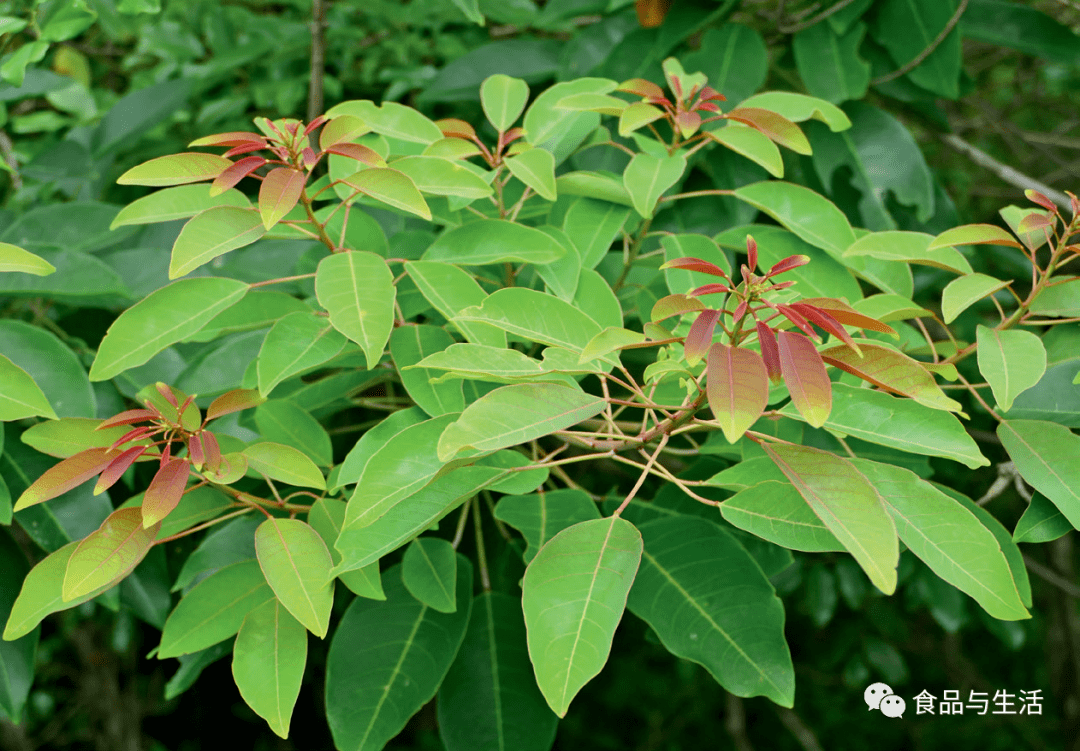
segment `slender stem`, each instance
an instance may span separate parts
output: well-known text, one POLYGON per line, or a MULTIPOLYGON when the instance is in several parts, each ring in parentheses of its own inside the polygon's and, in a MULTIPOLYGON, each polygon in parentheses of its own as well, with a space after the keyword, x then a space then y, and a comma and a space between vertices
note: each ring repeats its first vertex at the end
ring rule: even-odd
POLYGON ((664 435, 661 439, 656 451, 652 454, 635 484, 620 506, 614 512, 613 516, 620 516, 622 512, 629 504, 637 493, 659 457, 661 451, 669 439, 669 436, 664 435))
POLYGON ((452 546, 456 551, 462 539, 470 510, 472 506, 471 502, 463 504, 461 515, 459 518, 454 537, 452 542, 452 546))
MULTIPOLYGON (((481 584, 485 592, 491 591, 491 584, 488 567, 485 547, 483 540, 481 519, 478 507, 474 509, 473 515, 479 567, 481 580, 481 584)), ((475 497, 470 501, 470 505, 479 504, 475 497)))

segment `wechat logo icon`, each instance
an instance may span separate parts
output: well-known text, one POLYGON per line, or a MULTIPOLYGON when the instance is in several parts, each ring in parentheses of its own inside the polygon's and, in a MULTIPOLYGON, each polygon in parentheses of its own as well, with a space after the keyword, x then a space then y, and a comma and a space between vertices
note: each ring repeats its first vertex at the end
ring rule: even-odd
POLYGON ((904 699, 894 694, 890 686, 884 683, 878 682, 867 687, 864 692, 864 698, 869 710, 879 710, 882 714, 894 718, 901 718, 906 708, 906 703, 904 699))

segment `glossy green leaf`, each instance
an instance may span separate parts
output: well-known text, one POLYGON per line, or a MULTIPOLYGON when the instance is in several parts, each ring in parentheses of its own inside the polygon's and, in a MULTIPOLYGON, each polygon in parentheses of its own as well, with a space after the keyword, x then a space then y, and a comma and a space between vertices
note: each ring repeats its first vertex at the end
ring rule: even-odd
POLYGON ((215 154, 188 152, 168 155, 152 159, 128 170, 117 179, 117 183, 123 185, 138 185, 156 187, 180 185, 213 179, 232 164, 231 160, 215 154))
POLYGON ((293 709, 299 694, 307 656, 307 634, 303 626, 274 598, 256 607, 246 615, 237 635, 233 651, 232 674, 241 695, 252 710, 266 720, 272 730, 281 738, 287 738, 293 709))
POLYGON ((144 364, 167 347, 196 333, 218 314, 240 300, 248 290, 248 284, 233 279, 201 277, 176 281, 152 293, 138 303, 121 313, 109 328, 97 351, 97 355, 90 370, 90 381, 107 380, 122 372, 144 364))
POLYGON ((189 587, 197 577, 239 562, 255 558, 254 533, 260 522, 262 515, 249 514, 218 525, 211 529, 185 561, 170 591, 179 591, 189 587))
POLYGON ((576 128, 588 133, 594 129, 601 119, 594 113, 579 113, 557 108, 558 103, 567 96, 580 93, 594 93, 605 94, 614 91, 618 86, 617 82, 602 78, 581 78, 576 80, 557 83, 540 93, 528 108, 523 121, 523 126, 529 143, 551 150, 558 157, 564 158, 570 154, 559 154, 556 149, 563 137, 574 132, 576 128))
POLYGON ((0 395, 0 421, 13 421, 36 416, 45 417, 56 420, 57 416, 45 395, 31 376, 0 353, 0 379, 4 384, 4 388, 0 395))
POLYGON ((511 382, 516 379, 541 376, 545 371, 539 362, 514 349, 495 347, 478 344, 456 343, 444 350, 430 355, 420 362, 423 368, 433 375, 448 375, 464 378, 487 380, 499 382, 511 382))
MULTIPOLYGON (((35 632, 14 641, 0 641, 0 708, 11 722, 17 723, 22 721, 22 715, 34 678, 36 653, 40 634, 35 632)), ((2 583, 0 590, 0 620, 8 621, 19 588, 27 575, 29 566, 25 555, 11 535, 4 533, 0 535, 0 579, 2 583)))
POLYGON ((678 154, 662 158, 639 152, 633 157, 623 173, 623 185, 630 196, 636 211, 646 219, 652 217, 659 199, 664 193, 678 182, 686 170, 686 159, 678 154))
POLYGON ((943 321, 947 324, 951 323, 965 310, 976 302, 1008 286, 1013 280, 1002 281, 989 276, 977 273, 973 273, 953 279, 942 291, 941 303, 943 321))
POLYGON ((862 358, 844 344, 819 351, 824 361, 874 384, 899 394, 910 397, 920 404, 936 409, 960 412, 961 405, 944 394, 930 373, 917 361, 899 352, 880 345, 861 344, 862 358))
POLYGON ((1049 422, 1030 420, 1007 420, 999 423, 996 434, 1024 480, 1053 502, 1075 528, 1080 529, 1080 437, 1061 425, 1049 422))
POLYGON ((491 484, 488 489, 492 491, 507 494, 522 494, 532 492, 548 481, 551 472, 546 468, 531 468, 535 465, 522 451, 508 449, 488 455, 477 460, 476 464, 480 466, 487 466, 508 469, 520 469, 491 484))
POLYGON ((326 667, 326 713, 336 747, 345 751, 378 751, 400 733, 411 716, 432 699, 461 646, 469 622, 472 600, 472 568, 467 559, 460 558, 457 569, 457 603, 454 613, 439 613, 415 600, 404 587, 399 566, 386 571, 386 602, 378 602, 357 597, 346 610, 331 640, 326 667))
POLYGON ((325 491, 325 480, 319 469, 307 455, 293 447, 271 442, 261 442, 245 447, 241 454, 247 461, 250 468, 271 478, 292 485, 315 488, 325 491))
POLYGON ((806 552, 843 552, 845 549, 791 484, 785 481, 767 480, 745 488, 721 504, 720 511, 725 520, 737 527, 783 547, 806 552))
POLYGON ((50 614, 74 607, 99 595, 115 586, 115 582, 109 582, 100 588, 68 601, 63 600, 63 585, 68 562, 80 543, 74 540, 54 551, 36 564, 26 576, 8 617, 3 636, 3 640, 10 641, 18 639, 34 630, 43 619, 50 614))
POLYGON ((797 68, 810 93, 835 104, 865 96, 870 82, 870 64, 859 55, 859 49, 866 31, 865 24, 856 23, 842 35, 836 33, 829 24, 817 23, 796 33, 792 45, 797 68))
POLYGON ((460 382, 430 383, 430 379, 438 374, 426 368, 411 368, 426 357, 444 351, 455 343, 453 339, 443 328, 429 325, 402 326, 395 329, 390 339, 390 351, 401 376, 403 386, 414 402, 432 416, 461 412, 466 406, 460 382))
POLYGON ((1052 502, 1039 492, 1032 494, 1031 502, 1018 521, 1014 530, 1013 540, 1018 543, 1041 543, 1053 541, 1073 531, 1074 527, 1052 502))
POLYGON ((819 98, 788 91, 768 91, 752 96, 743 102, 743 106, 762 108, 772 110, 794 122, 801 122, 812 119, 825 123, 834 133, 851 128, 851 122, 843 110, 831 103, 819 98))
POLYGON ((581 522, 601 518, 596 503, 582 490, 565 488, 547 492, 528 495, 509 495, 502 498, 495 508, 495 517, 518 530, 524 536, 527 546, 524 555, 525 562, 529 563, 549 540, 564 529, 581 522))
POLYGON ((15 272, 26 273, 38 276, 46 276, 56 271, 55 266, 38 256, 12 244, 0 242, 0 272, 15 272))
POLYGON ((333 582, 329 575, 333 564, 328 548, 317 532, 307 523, 294 519, 269 518, 261 524, 255 534, 255 544, 258 561, 267 582, 285 608, 306 628, 320 638, 325 638, 329 625, 330 612, 333 604, 333 582))
POLYGON ((270 327, 280 319, 294 312, 312 314, 312 309, 300 300, 288 294, 260 289, 255 289, 250 292, 236 304, 217 315, 198 332, 185 341, 206 342, 233 333, 240 333, 270 327))
POLYGON ((900 231, 873 232, 864 236, 851 245, 845 252, 845 256, 867 255, 882 260, 901 261, 932 266, 961 274, 969 274, 973 273, 969 263, 959 252, 949 246, 932 250, 928 248, 934 237, 924 233, 900 231))
POLYGON ((537 194, 548 201, 555 201, 557 197, 554 156, 549 151, 539 148, 531 148, 505 159, 504 163, 513 175, 537 194))
POLYGON ((529 651, 540 690, 555 713, 563 718, 573 698, 585 684, 600 672, 607 660, 615 630, 622 616, 642 555, 642 536, 633 525, 617 516, 578 523, 562 531, 544 545, 528 567, 524 578, 522 604, 527 629, 529 651))
POLYGON ((325 428, 307 411, 286 399, 272 399, 256 407, 254 415, 255 424, 261 436, 264 440, 289 446, 302 452, 320 466, 329 467, 333 462, 331 439, 325 428))
POLYGON ((457 556, 453 547, 448 541, 433 537, 421 537, 414 540, 406 549, 402 562, 402 580, 406 589, 419 601, 425 605, 443 613, 453 613, 456 609, 457 556))
POLYGON ((439 237, 425 252, 423 260, 475 265, 501 263, 550 263, 562 257, 566 251, 555 239, 535 228, 500 219, 485 219, 466 224, 450 230, 439 237))
POLYGON ((98 529, 79 543, 68 561, 64 578, 62 594, 65 601, 70 601, 116 583, 130 573, 147 554, 158 530, 156 526, 144 527, 141 509, 136 508, 122 508, 113 512, 98 529))
POLYGON ((921 58, 912 70, 906 74, 911 81, 940 96, 954 99, 958 97, 962 62, 960 31, 954 26, 942 41, 936 38, 947 29, 956 8, 953 3, 934 2, 927 0, 884 0, 876 10, 875 21, 872 32, 876 40, 887 49, 897 68, 905 67, 921 58))
POLYGON ((565 172, 556 178, 557 191, 559 195, 581 196, 634 208, 634 202, 626 188, 616 175, 607 172, 583 171, 565 172))
POLYGON ((337 487, 356 483, 362 475, 372 456, 392 437, 406 428, 427 419, 425 414, 418 406, 393 412, 385 419, 365 432, 350 451, 340 466, 337 476, 337 487))
POLYGON ((709 138, 758 164, 775 177, 780 178, 784 175, 783 162, 778 148, 773 141, 756 129, 735 121, 729 121, 725 127, 704 131, 709 138))
POLYGON ((384 259, 371 252, 353 251, 329 255, 321 260, 316 272, 315 287, 319 302, 329 313, 329 321, 336 329, 361 346, 366 356, 368 369, 373 369, 380 359, 393 329, 396 289, 393 283, 393 276, 384 259))
POLYGON ((839 209, 827 199, 806 187, 779 181, 767 181, 736 188, 733 195, 764 212, 805 241, 830 253, 835 259, 840 260, 844 252, 856 239, 847 219, 839 209))
POLYGON ((346 338, 332 326, 328 320, 311 312, 296 311, 279 318, 267 334, 259 352, 256 369, 260 393, 264 396, 269 395, 278 384, 293 376, 319 366, 338 355, 346 344, 346 338))
POLYGON ((964 37, 999 46, 1007 47, 1063 65, 1074 65, 1080 63, 1080 52, 1077 47, 1077 34, 1058 18, 1035 7, 999 0, 975 0, 966 10, 960 21, 960 26, 964 37))
MULTIPOLYGON (((61 417, 94 417, 97 413, 97 399, 81 358, 59 337, 46 329, 20 320, 2 319, 0 323, 0 353, 31 377, 46 398, 55 414, 61 417)), ((26 394, 19 388, 13 388, 13 395, 26 394)), ((42 416, 55 416, 46 411, 42 416)), ((0 395, 0 403, 4 402, 4 396, 0 395)), ((22 379, 16 377, 15 384, 22 379)))
POLYGON ((458 418, 457 413, 440 416, 405 428, 391 438, 371 456, 358 480, 355 491, 349 500, 344 527, 353 528, 368 526, 396 505, 431 482, 446 462, 437 455, 436 447, 442 432, 458 418))
POLYGON ((1080 277, 1065 277, 1055 280, 1056 284, 1043 289, 1032 303, 1030 308, 1031 312, 1042 316, 1055 317, 1080 317, 1080 277))
POLYGON ((930 243, 930 249, 970 244, 992 244, 1018 248, 1022 246, 1009 232, 995 225, 985 224, 971 224, 952 228, 941 233, 930 243))
POLYGON ((464 450, 487 452, 520 444, 570 427, 583 420, 594 416, 604 409, 606 402, 602 399, 559 384, 545 383, 503 385, 469 405, 457 420, 446 428, 439 440, 438 455, 441 461, 448 461, 464 450))
POLYGON ((576 200, 567 211, 563 223, 563 229, 580 252, 583 269, 594 269, 604 257, 626 222, 630 214, 628 209, 614 204, 589 198, 581 197, 576 200))
POLYGON ((897 533, 908 549, 925 562, 936 574, 973 598, 993 617, 1002 620, 1016 620, 1030 617, 1020 598, 1008 564, 993 534, 983 526, 973 514, 907 469, 862 459, 851 459, 852 463, 874 487, 896 525, 897 533))
MULTIPOLYGON (((841 383, 832 384, 833 408, 824 424, 826 429, 876 444, 915 454, 948 458, 962 463, 972 469, 990 465, 957 417, 944 411, 933 409, 909 399, 899 398, 880 391, 856 387, 841 383)), ((793 407, 785 406, 780 412, 793 417, 799 416, 793 407)))
POLYGON ((500 592, 485 592, 474 599, 467 632, 457 656, 440 687, 437 703, 439 734, 448 751, 549 751, 554 741, 558 720, 547 705, 536 684, 527 650, 525 624, 519 599, 500 592))
POLYGON ((731 347, 722 343, 714 343, 709 350, 707 368, 707 389, 709 405, 725 436, 729 443, 735 443, 759 417, 767 404, 769 387, 765 365, 760 354, 748 349, 731 347))
POLYGON ((1031 332, 1018 330, 996 330, 979 324, 977 328, 977 358, 980 371, 990 385, 996 402, 1004 412, 1010 410, 1016 396, 1039 382, 1046 370, 1046 352, 1040 338, 1031 332))
POLYGON ((525 288, 505 288, 496 291, 485 299, 480 306, 464 309, 454 317, 454 321, 487 323, 512 334, 537 342, 580 352, 601 330, 598 324, 574 306, 551 295, 525 288))
MULTIPOLYGON (((345 502, 331 498, 322 498, 314 503, 308 517, 308 522, 321 536, 329 551, 334 565, 338 565, 341 560, 341 553, 333 546, 344 523, 346 508, 345 502)), ((363 568, 341 573, 338 577, 345 586, 356 595, 377 600, 386 600, 381 581, 378 560, 363 568)))
POLYGON ((199 583, 183 598, 170 615, 163 630, 157 654, 158 659, 164 659, 205 649, 237 633, 247 614, 263 603, 274 599, 274 593, 267 583, 256 560, 250 559, 221 568, 199 583))
POLYGON ((371 198, 399 210, 414 214, 428 221, 432 220, 430 209, 414 182, 406 174, 391 168, 371 167, 341 179, 342 184, 371 198))
POLYGON ((470 199, 484 198, 493 194, 491 186, 475 172, 449 159, 432 156, 412 155, 392 161, 392 167, 407 176, 422 192, 435 195, 460 197, 470 199))
POLYGON ((648 622, 670 653, 703 665, 724 688, 738 696, 765 696, 786 707, 794 704, 795 675, 784 633, 784 609, 781 601, 755 561, 735 539, 715 523, 682 515, 648 521, 640 526, 645 551, 627 605, 634 614, 648 622))
POLYGON ((874 488, 850 460, 811 447, 781 444, 764 444, 763 448, 829 529, 853 556, 877 588, 886 594, 892 594, 896 586, 896 572, 899 556, 896 528, 874 488))
MULTIPOLYGON (((89 448, 107 448, 130 430, 131 426, 124 425, 98 430, 101 420, 85 418, 63 418, 40 422, 24 431, 19 438, 22 442, 45 454, 64 459, 89 448)), ((150 441, 142 441, 124 445, 136 445, 150 441)))
POLYGON ((181 185, 160 190, 135 200, 119 211, 111 223, 110 230, 123 226, 157 223, 192 217, 210 209, 224 206, 242 209, 250 208, 252 202, 239 190, 231 189, 212 197, 204 185, 181 185))
POLYGON ((452 264, 428 261, 417 261, 405 263, 406 270, 426 299, 471 342, 502 348, 506 347, 506 337, 504 332, 488 324, 451 320, 461 311, 468 307, 480 305, 488 295, 467 272, 452 264))
MULTIPOLYGON (((1080 428, 1080 390, 1074 387, 1080 383, 1080 360, 1072 359, 1050 365, 1039 383, 1018 396, 1006 416, 1010 419, 1046 420, 1074 428, 1080 428)), ((1043 340, 1045 345, 1053 344, 1048 338, 1043 340)), ((1048 359, 1051 355, 1051 347, 1047 346, 1048 359)), ((1059 331, 1065 327, 1057 327, 1059 331)))
POLYGON ((393 101, 385 101, 379 106, 368 100, 352 100, 339 103, 326 112, 327 116, 351 115, 357 117, 367 126, 377 133, 410 142, 429 144, 442 138, 442 133, 434 122, 413 108, 393 101))

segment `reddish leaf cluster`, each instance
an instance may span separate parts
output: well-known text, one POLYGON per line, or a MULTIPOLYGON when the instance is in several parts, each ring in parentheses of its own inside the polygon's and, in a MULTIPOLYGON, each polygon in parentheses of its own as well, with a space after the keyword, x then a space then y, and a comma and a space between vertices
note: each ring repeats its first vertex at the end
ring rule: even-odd
POLYGON ((823 359, 810 340, 822 340, 814 326, 836 337, 861 358, 860 348, 843 327, 847 325, 894 334, 893 328, 858 312, 842 301, 830 298, 810 298, 787 304, 775 303, 764 298, 767 293, 790 287, 794 281, 774 282, 773 277, 809 263, 810 259, 805 254, 785 257, 762 275, 755 274, 758 264, 757 243, 747 235, 747 262, 741 266, 742 283, 735 284, 721 268, 703 259, 684 257, 667 262, 661 268, 673 268, 705 273, 725 280, 700 286, 686 295, 670 295, 655 303, 652 316, 653 322, 686 312, 698 312, 683 343, 686 361, 692 366, 707 356, 707 392, 709 403, 728 440, 734 442, 762 415, 768 400, 768 381, 785 383, 796 407, 811 425, 821 427, 831 410, 831 386, 823 359), (697 297, 718 293, 729 295, 722 308, 706 308, 697 297), (802 333, 779 330, 771 321, 783 318, 802 333), (761 353, 740 346, 752 333, 756 335, 761 353), (720 325, 729 343, 713 342, 716 326, 720 325), (746 327, 748 315, 754 322, 752 330, 746 327), (731 310, 731 298, 737 301, 731 310))

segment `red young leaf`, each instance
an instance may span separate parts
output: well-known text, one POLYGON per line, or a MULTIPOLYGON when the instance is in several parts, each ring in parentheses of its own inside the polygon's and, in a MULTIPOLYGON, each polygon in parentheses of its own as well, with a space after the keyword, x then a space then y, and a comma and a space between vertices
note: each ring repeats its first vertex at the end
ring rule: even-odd
POLYGON ((1017 231, 1024 233, 1036 232, 1042 230, 1055 227, 1056 218, 1051 214, 1044 214, 1036 212, 1026 215, 1017 225, 1017 231))
POLYGON ((162 382, 156 382, 154 385, 156 390, 175 408, 179 408, 179 402, 171 387, 162 382))
POLYGON ((755 324, 762 356, 770 379, 775 385, 781 381, 781 366, 775 332, 767 325, 757 321, 755 324))
POLYGON ((651 313, 651 321, 655 323, 681 313, 705 310, 704 304, 696 298, 681 294, 674 294, 663 297, 655 303, 651 313))
POLYGON ((475 130, 469 123, 455 118, 447 118, 436 121, 436 125, 438 125, 444 136, 461 138, 467 140, 471 140, 476 138, 475 130))
POLYGON ((159 417, 157 412, 147 409, 134 409, 124 411, 102 421, 95 429, 100 430, 121 425, 125 425, 152 419, 159 417))
POLYGON ((206 413, 206 422, 221 416, 253 407, 265 402, 266 398, 260 395, 258 389, 235 389, 215 398, 209 406, 206 413))
POLYGON ((262 143, 250 143, 235 147, 225 152, 223 156, 228 157, 232 157, 257 151, 264 149, 266 145, 262 143))
POLYGON ((306 147, 301 151, 301 156, 305 167, 310 170, 318 161, 318 156, 314 150, 310 147, 306 147))
POLYGON ((793 332, 781 331, 777 333, 779 338, 779 353, 782 373, 793 403, 809 424, 816 428, 822 427, 831 411, 832 401, 830 380, 822 359, 809 339, 793 332))
POLYGON ((804 316, 807 320, 840 339, 857 353, 861 354, 861 350, 844 328, 829 314, 814 307, 803 303, 792 303, 791 307, 804 316))
POLYGON ((109 447, 108 451, 114 451, 124 444, 133 441, 140 440, 160 430, 157 426, 141 426, 130 431, 122 436, 109 447))
POLYGON ((663 90, 653 82, 640 78, 634 78, 623 82, 616 90, 632 94, 643 97, 663 97, 663 90))
POLYGON ((702 89, 701 98, 704 101, 726 101, 726 97, 711 87, 707 85, 702 89))
POLYGON ((886 324, 858 312, 843 301, 833 298, 805 298, 799 301, 802 304, 809 305, 825 311, 841 324, 854 326, 889 334, 895 337, 899 335, 894 329, 886 324))
POLYGON ((187 442, 188 452, 193 468, 198 471, 201 470, 205 462, 205 455, 202 444, 202 431, 189 435, 187 442))
POLYGON ((165 518, 178 504, 183 494, 189 475, 189 464, 185 459, 170 459, 155 475, 145 493, 142 502, 142 511, 143 527, 148 528, 165 518))
POLYGON ((327 153, 335 154, 355 159, 369 165, 382 168, 386 168, 386 163, 378 153, 368 147, 359 144, 345 143, 332 146, 326 149, 327 153))
POLYGON ((716 343, 709 350, 707 368, 707 398, 711 409, 729 443, 735 443, 760 416, 766 407, 768 399, 768 381, 766 367, 760 355, 749 349, 732 347, 723 343, 716 343))
POLYGON ((778 144, 804 155, 812 154, 808 140, 796 124, 775 112, 765 109, 749 107, 738 107, 727 113, 726 117, 750 125, 778 144))
POLYGON ((704 285, 693 290, 688 294, 694 297, 718 293, 726 293, 731 291, 729 287, 723 284, 714 283, 704 285))
POLYGON ((321 149, 325 151, 336 145, 348 143, 370 131, 370 129, 361 119, 351 115, 341 115, 328 121, 320 133, 319 140, 321 149))
POLYGON ((751 271, 756 271, 758 262, 757 244, 751 235, 747 235, 746 239, 748 259, 748 265, 751 271))
POLYGON ((159 464, 163 468, 167 463, 171 461, 171 451, 172 443, 171 439, 165 442, 164 448, 161 455, 159 464))
POLYGON ((737 306, 733 314, 733 320, 737 322, 742 319, 746 312, 748 305, 747 300, 741 300, 737 306))
POLYGON ((1031 201, 1053 212, 1057 213, 1057 207, 1049 198, 1040 192, 1030 189, 1026 189, 1024 192, 1026 197, 1031 201))
POLYGON ((1071 208, 1073 217, 1080 215, 1080 199, 1076 195, 1069 191, 1065 191, 1070 199, 1071 208))
POLYGON ((126 450, 114 459, 110 463, 101 474, 93 491, 93 495, 98 495, 116 483, 128 468, 147 451, 148 446, 136 446, 126 450))
POLYGON ((699 272, 721 277, 725 279, 729 279, 728 275, 716 265, 701 259, 692 257, 682 257, 664 263, 660 268, 661 270, 670 269, 680 269, 699 272))
POLYGON ((321 125, 328 121, 324 115, 320 115, 308 124, 303 132, 303 136, 308 136, 314 130, 321 125))
POLYGON ((673 107, 672 102, 668 98, 661 96, 657 97, 655 96, 651 96, 646 99, 646 103, 657 105, 662 105, 670 109, 673 107))
POLYGON ((266 159, 262 157, 252 156, 243 158, 224 170, 212 183, 210 189, 211 196, 218 195, 233 187, 245 177, 267 163, 266 159))
POLYGON ((520 127, 514 127, 503 134, 499 139, 500 146, 505 146, 522 137, 525 133, 524 129, 520 127))
POLYGON ((683 111, 676 114, 675 121, 680 133, 684 139, 688 139, 694 135, 700 127, 701 123, 701 117, 697 112, 691 111, 683 111))
POLYGON ((773 291, 778 290, 785 289, 794 285, 797 282, 793 280, 791 281, 786 281, 777 283, 768 288, 768 291, 773 291))
POLYGON ((202 447, 205 458, 205 466, 208 471, 216 472, 221 462, 221 451, 215 435, 211 432, 207 430, 202 430, 198 434, 201 438, 202 447))
POLYGON ((787 305, 777 304, 775 307, 789 320, 797 327, 803 331, 809 336, 817 338, 817 335, 804 317, 796 310, 787 305))
POLYGON ((30 506, 52 499, 82 484, 105 469, 116 455, 103 448, 91 448, 67 458, 47 470, 21 494, 14 507, 14 511, 19 511, 30 506))
POLYGON ((798 267, 808 264, 811 260, 809 256, 803 255, 794 255, 783 259, 772 266, 765 275, 766 279, 798 267))
POLYGON ((719 112, 721 111, 720 107, 713 102, 709 101, 702 101, 697 104, 695 109, 702 110, 710 112, 719 112))
POLYGON ((248 132, 229 132, 202 137, 190 143, 188 147, 201 146, 224 146, 235 147, 250 144, 259 144, 264 147, 266 143, 266 138, 259 134, 248 132))
POLYGON ((685 357, 688 364, 694 365, 704 357, 708 351, 712 341, 716 325, 721 311, 709 309, 701 312, 692 325, 685 339, 684 348, 685 357))
POLYGON ((277 168, 270 171, 262 182, 259 195, 259 208, 264 227, 268 230, 288 214, 298 202, 304 188, 306 177, 304 173, 292 168, 277 168))

